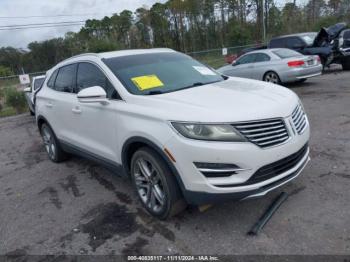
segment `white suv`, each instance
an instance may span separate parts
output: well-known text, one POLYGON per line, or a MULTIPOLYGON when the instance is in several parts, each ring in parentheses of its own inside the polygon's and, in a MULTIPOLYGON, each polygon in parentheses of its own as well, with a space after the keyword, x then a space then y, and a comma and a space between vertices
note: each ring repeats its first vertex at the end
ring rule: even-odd
POLYGON ((283 87, 259 81, 223 76, 186 55, 167 49, 152 49, 148 50, 133 50, 80 55, 61 62, 48 72, 42 88, 37 95, 36 106, 37 123, 50 158, 54 162, 62 161, 68 153, 78 154, 106 165, 117 174, 130 176, 141 201, 148 212, 160 219, 164 219, 180 211, 188 204, 202 205, 229 199, 243 199, 260 196, 290 181, 299 175, 309 160, 309 124, 301 102, 293 92, 283 87))

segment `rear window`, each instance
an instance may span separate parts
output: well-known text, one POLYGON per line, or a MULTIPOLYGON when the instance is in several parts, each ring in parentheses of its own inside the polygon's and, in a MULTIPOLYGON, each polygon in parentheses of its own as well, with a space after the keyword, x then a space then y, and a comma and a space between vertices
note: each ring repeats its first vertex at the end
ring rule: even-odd
POLYGON ((276 50, 272 51, 273 53, 282 59, 287 58, 299 56, 301 56, 303 55, 293 50, 287 49, 278 49, 280 50, 276 50))
POLYGON ((317 33, 309 33, 311 34, 306 34, 300 37, 305 41, 305 43, 309 46, 311 46, 313 43, 317 35, 317 33))

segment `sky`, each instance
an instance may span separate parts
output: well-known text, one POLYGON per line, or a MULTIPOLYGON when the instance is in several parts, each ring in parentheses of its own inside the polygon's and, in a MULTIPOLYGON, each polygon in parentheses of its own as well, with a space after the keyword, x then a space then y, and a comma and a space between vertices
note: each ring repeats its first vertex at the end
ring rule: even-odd
MULTIPOLYGON (((16 25, 59 22, 76 21, 84 21, 87 19, 100 19, 107 15, 110 16, 114 13, 118 13, 126 9, 133 11, 139 7, 145 5, 150 7, 157 2, 166 2, 166 0, 0 0, 0 27, 10 25, 16 25), (59 16, 61 15, 72 15, 70 16, 59 16)), ((57 27, 38 28, 15 30, 0 30, 0 47, 11 46, 26 49, 28 43, 35 41, 41 41, 52 38, 62 36, 69 31, 78 32, 82 25, 69 25, 71 26, 57 27)), ((292 0, 277 0, 278 4, 283 4, 292 0)), ((299 4, 307 0, 298 0, 299 4)))

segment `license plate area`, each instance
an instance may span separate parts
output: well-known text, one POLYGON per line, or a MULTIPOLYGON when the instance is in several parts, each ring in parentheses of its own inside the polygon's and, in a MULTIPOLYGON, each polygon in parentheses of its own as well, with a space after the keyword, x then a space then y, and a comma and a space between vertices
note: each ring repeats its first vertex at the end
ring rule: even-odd
POLYGON ((312 59, 308 60, 307 61, 307 65, 309 66, 314 65, 314 60, 312 59))

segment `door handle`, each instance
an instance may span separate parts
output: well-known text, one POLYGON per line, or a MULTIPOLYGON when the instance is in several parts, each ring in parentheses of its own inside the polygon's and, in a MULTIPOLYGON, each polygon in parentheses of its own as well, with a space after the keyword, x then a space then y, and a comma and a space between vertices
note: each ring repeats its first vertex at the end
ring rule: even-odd
POLYGON ((49 108, 52 108, 53 106, 53 104, 51 103, 46 103, 45 106, 49 108))
POLYGON ((72 112, 76 114, 81 114, 82 111, 81 110, 79 107, 76 107, 72 109, 72 112))

